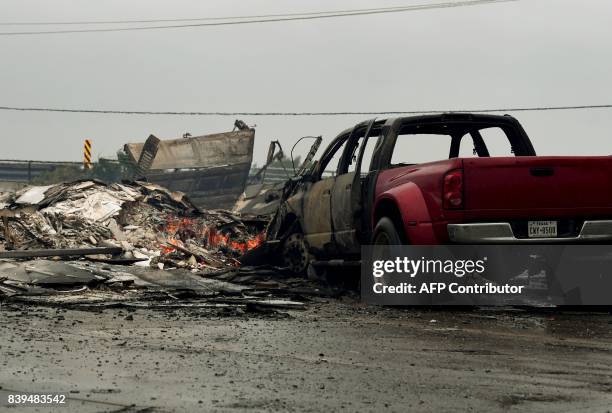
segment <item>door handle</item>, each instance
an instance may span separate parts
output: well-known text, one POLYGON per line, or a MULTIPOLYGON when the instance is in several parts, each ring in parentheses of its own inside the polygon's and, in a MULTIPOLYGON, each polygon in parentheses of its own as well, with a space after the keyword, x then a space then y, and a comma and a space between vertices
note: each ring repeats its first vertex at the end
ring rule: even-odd
POLYGON ((345 188, 346 190, 350 190, 352 188, 352 184, 348 183, 350 184, 347 184, 345 188))
POLYGON ((330 189, 327 189, 323 191, 322 195, 330 195, 330 189))
POLYGON ((554 174, 554 169, 549 167, 535 167, 530 169, 530 173, 532 176, 539 177, 544 177, 553 176, 554 174))

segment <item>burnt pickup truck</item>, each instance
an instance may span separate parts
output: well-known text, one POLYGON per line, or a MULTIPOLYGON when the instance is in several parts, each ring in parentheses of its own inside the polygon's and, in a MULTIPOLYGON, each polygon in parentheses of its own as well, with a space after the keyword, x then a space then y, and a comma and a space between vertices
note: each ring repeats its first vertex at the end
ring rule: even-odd
POLYGON ((281 204, 269 227, 268 239, 277 243, 284 263, 296 272, 303 272, 311 261, 358 260, 362 244, 403 244, 426 245, 436 244, 531 243, 592 243, 612 240, 612 156, 577 157, 537 156, 528 135, 518 121, 510 116, 453 113, 366 121, 339 133, 312 167, 286 185, 281 204))

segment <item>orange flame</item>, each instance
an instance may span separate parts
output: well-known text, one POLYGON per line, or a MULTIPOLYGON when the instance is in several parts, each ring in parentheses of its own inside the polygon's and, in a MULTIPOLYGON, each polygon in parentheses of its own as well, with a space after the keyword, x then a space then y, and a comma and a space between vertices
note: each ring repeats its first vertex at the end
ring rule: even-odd
POLYGON ((198 223, 192 219, 186 218, 182 218, 167 216, 166 221, 165 227, 161 228, 164 232, 170 235, 175 235, 181 232, 187 232, 194 233, 199 231, 198 223))
POLYGON ((265 239, 265 234, 261 233, 255 236, 254 238, 248 239, 242 242, 238 241, 234 241, 230 239, 230 235, 226 234, 218 233, 214 230, 210 230, 208 236, 209 246, 216 248, 220 246, 225 246, 232 249, 240 252, 243 254, 250 250, 255 248, 263 243, 265 239))
POLYGON ((239 251, 243 254, 250 250, 254 249, 263 243, 265 239, 264 233, 261 233, 253 238, 249 239, 244 242, 236 242, 232 241, 230 244, 231 248, 239 251))
POLYGON ((169 254, 175 251, 176 251, 176 249, 168 246, 166 245, 161 245, 161 254, 164 255, 169 254))
POLYGON ((162 244, 161 247, 161 252, 163 255, 171 253, 176 251, 176 248, 171 247, 173 246, 182 247, 183 243, 179 240, 173 237, 168 237, 167 240, 167 244, 162 244))
POLYGON ((174 216, 167 216, 165 226, 159 228, 159 231, 165 234, 167 239, 167 244, 163 244, 161 247, 162 254, 168 254, 176 251, 176 248, 172 248, 172 245, 179 247, 183 246, 181 239, 198 239, 202 241, 205 247, 214 249, 222 246, 236 251, 242 254, 261 245, 265 240, 265 235, 263 232, 243 241, 238 241, 232 240, 230 234, 226 234, 219 232, 216 228, 207 226, 202 222, 194 219, 173 217, 174 216))

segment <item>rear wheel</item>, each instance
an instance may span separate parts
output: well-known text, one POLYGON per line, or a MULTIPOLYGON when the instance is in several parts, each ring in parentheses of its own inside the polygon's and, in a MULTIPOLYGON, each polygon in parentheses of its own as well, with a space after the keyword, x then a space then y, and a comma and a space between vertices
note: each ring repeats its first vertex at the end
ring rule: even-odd
MULTIPOLYGON (((391 248, 395 245, 406 245, 407 243, 400 234, 393 221, 390 218, 384 217, 378 221, 374 231, 373 242, 374 246, 373 256, 377 258, 391 259, 403 250, 400 248, 391 248)), ((432 305, 432 300, 431 296, 420 294, 408 296, 408 299, 404 302, 409 305, 432 305)), ((373 278, 373 282, 385 285, 395 285, 392 280, 385 279, 385 274, 381 277, 373 278)))
POLYGON ((400 245, 404 244, 392 220, 386 217, 382 217, 378 222, 376 226, 374 231, 373 242, 374 245, 400 245))
MULTIPOLYGON (((373 236, 373 244, 372 251, 373 257, 378 260, 381 259, 389 259, 392 255, 392 245, 400 245, 401 241, 394 224, 392 220, 386 217, 382 217, 376 225, 373 236)), ((379 277, 373 277, 371 282, 381 284, 384 286, 388 285, 389 281, 386 274, 379 277)))
POLYGON ((403 243, 399 234, 392 220, 386 217, 382 217, 378 222, 375 228, 373 238, 373 255, 379 259, 384 258, 386 259, 392 256, 392 250, 391 246, 396 245, 402 245, 403 243))

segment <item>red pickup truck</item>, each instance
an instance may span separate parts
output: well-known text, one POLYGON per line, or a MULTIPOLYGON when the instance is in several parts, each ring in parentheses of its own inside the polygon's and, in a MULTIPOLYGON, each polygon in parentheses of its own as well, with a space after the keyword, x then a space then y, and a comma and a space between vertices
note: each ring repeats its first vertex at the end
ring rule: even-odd
POLYGON ((603 242, 612 240, 612 158, 607 156, 579 157, 537 156, 528 136, 518 121, 510 116, 453 113, 366 121, 346 130, 336 137, 310 169, 286 185, 282 203, 270 226, 269 239, 276 239, 281 246, 283 261, 296 272, 304 271, 311 260, 358 259, 361 244, 406 244, 559 243, 603 242), (333 177, 323 173, 332 170, 333 177))

